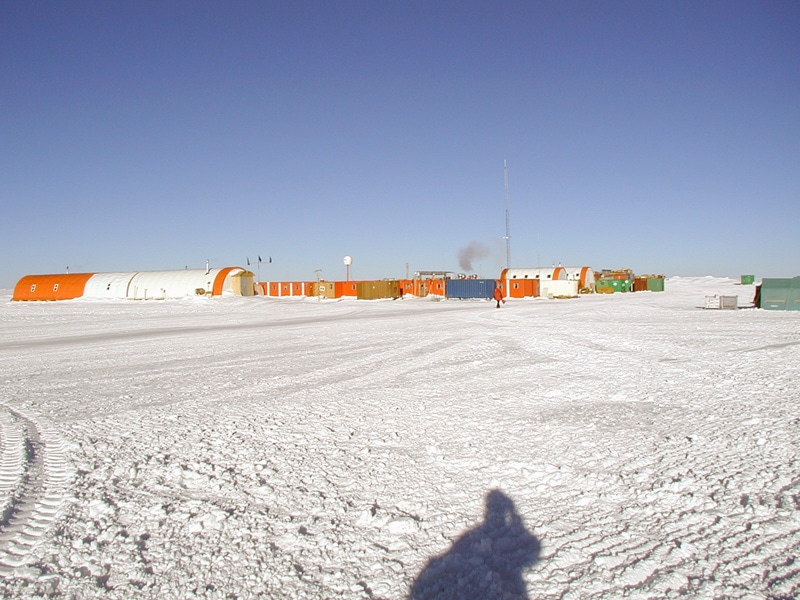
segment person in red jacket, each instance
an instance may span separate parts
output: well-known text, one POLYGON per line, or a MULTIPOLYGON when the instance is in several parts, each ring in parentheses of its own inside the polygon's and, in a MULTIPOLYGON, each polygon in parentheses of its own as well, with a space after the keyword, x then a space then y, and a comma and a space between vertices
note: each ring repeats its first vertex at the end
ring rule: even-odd
POLYGON ((497 303, 496 307, 500 309, 500 302, 504 303, 506 302, 503 296, 503 294, 500 286, 498 284, 495 288, 493 296, 497 303))

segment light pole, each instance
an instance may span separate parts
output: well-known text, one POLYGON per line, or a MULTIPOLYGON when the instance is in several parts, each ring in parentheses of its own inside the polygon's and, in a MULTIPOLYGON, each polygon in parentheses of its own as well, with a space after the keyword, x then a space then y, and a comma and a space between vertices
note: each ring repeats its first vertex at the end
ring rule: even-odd
POLYGON ((352 257, 348 255, 347 255, 343 257, 343 262, 346 267, 346 281, 349 282, 350 280, 350 266, 352 263, 352 257))

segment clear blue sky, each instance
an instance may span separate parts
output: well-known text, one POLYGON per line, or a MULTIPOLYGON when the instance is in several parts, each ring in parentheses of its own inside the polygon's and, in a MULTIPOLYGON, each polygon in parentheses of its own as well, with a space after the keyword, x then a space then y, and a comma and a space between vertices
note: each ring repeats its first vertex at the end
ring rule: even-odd
POLYGON ((353 256, 352 279, 403 277, 407 270, 460 270, 458 252, 477 241, 490 250, 471 265, 480 276, 496 277, 505 263, 504 159, 508 164, 512 267, 583 265, 669 275, 800 276, 800 1, 534 2, 395 1, 249 2, 54 2, 3 0, 0 11, 0 288, 11 288, 22 275, 40 273, 155 270, 189 267, 251 265, 266 280, 292 280, 345 278, 344 255, 353 256))

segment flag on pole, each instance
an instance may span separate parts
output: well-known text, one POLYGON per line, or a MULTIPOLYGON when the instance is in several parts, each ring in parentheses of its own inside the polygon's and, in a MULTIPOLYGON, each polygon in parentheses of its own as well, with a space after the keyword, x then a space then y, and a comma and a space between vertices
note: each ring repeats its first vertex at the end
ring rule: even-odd
POLYGON ((272 259, 270 255, 269 259, 269 263, 272 263, 272 259))
POLYGON ((259 254, 258 258, 258 262, 261 263, 262 261, 262 259, 259 254))
POLYGON ((250 266, 250 261, 248 256, 247 259, 247 265, 250 266))

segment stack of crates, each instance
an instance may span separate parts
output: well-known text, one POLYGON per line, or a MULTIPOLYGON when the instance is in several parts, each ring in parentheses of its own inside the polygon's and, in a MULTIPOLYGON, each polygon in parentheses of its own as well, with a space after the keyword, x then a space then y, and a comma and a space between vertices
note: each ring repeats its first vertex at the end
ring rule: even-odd
POLYGON ((728 309, 734 310, 738 308, 738 296, 724 296, 714 295, 705 297, 705 309, 721 309, 723 310, 728 309))

